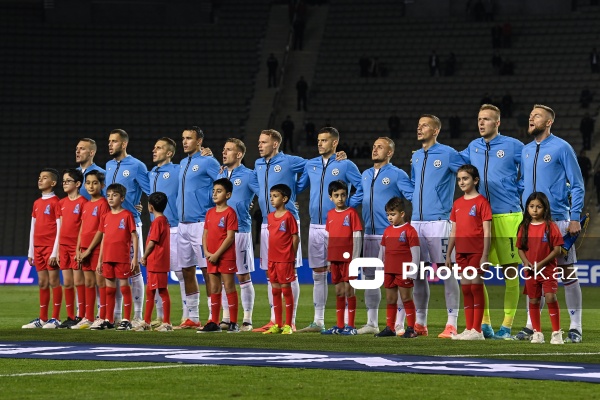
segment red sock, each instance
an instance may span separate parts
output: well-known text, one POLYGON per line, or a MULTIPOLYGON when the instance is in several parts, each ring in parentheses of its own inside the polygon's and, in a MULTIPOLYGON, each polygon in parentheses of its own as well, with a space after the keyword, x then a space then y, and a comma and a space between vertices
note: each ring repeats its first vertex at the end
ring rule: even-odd
POLYGON ((345 296, 343 297, 336 297, 336 319, 337 321, 336 326, 341 329, 344 325, 344 317, 346 305, 346 298, 345 296))
POLYGON ((114 312, 115 304, 116 288, 106 286, 105 289, 105 295, 106 299, 105 308, 105 319, 114 324, 114 312))
POLYGON ((85 285, 78 285, 76 286, 77 296, 78 310, 78 314, 77 316, 82 319, 85 315, 86 309, 86 303, 87 299, 86 294, 86 289, 85 285))
POLYGON ((167 288, 163 288, 158 290, 162 301, 163 307, 163 322, 169 324, 171 324, 170 317, 170 306, 171 306, 169 293, 167 288))
POLYGON ((75 317, 74 309, 75 289, 73 288, 65 288, 64 290, 65 304, 66 311, 68 318, 74 319, 75 317))
POLYGON ((463 296, 464 311, 465 315, 466 325, 466 329, 469 330, 473 329, 473 322, 474 314, 473 305, 474 301, 473 296, 471 290, 471 284, 467 285, 461 285, 463 296))
POLYGON ((386 311, 386 325, 393 331, 395 330, 395 326, 397 309, 397 305, 395 304, 387 304, 386 311))
POLYGON ((272 289, 273 299, 273 306, 275 317, 275 322, 280 328, 282 325, 282 289, 273 287, 272 289))
POLYGON ((128 284, 127 286, 122 285, 120 288, 121 293, 123 297, 123 319, 129 320, 131 319, 132 301, 132 297, 131 288, 128 284))
MULTIPOLYGON (((106 319, 107 301, 107 288, 105 287, 100 287, 99 290, 100 296, 99 301, 98 314, 101 319, 106 319)), ((113 303, 113 308, 114 306, 114 301, 113 303)))
POLYGON ((530 302, 529 305, 529 313, 533 329, 538 332, 541 332, 540 311, 540 306, 538 302, 538 304, 534 304, 530 302))
POLYGON ((473 297, 473 328, 478 332, 482 332, 481 326, 484 312, 485 304, 485 298, 483 284, 471 284, 471 290, 473 297))
POLYGON ((218 294, 211 294, 210 296, 211 302, 211 306, 212 322, 219 324, 220 320, 219 318, 220 316, 222 301, 221 297, 221 293, 216 293, 218 294))
POLYGON ((96 291, 95 287, 91 287, 91 288, 86 287, 85 290, 85 317, 90 321, 94 321, 94 309, 96 301, 96 291))
POLYGON ((291 326, 292 324, 294 306, 294 302, 293 293, 291 287, 285 287, 287 288, 282 288, 283 295, 285 300, 286 314, 286 320, 285 324, 291 326))
POLYGON ((227 293, 226 295, 229 306, 230 320, 231 323, 237 323, 238 319, 238 310, 239 306, 238 299, 238 295, 237 291, 233 291, 235 292, 227 293))
POLYGON ((47 321, 48 319, 48 311, 50 299, 50 290, 49 288, 45 289, 40 288, 39 290, 40 302, 40 313, 39 318, 43 321, 47 321))
MULTIPOLYGON (((352 327, 355 327, 356 303, 356 296, 351 296, 353 297, 348 297, 346 298, 347 302, 348 314, 348 325, 352 327)), ((342 311, 342 316, 343 318, 344 311, 342 311)))
POLYGON ((403 305, 405 310, 407 322, 407 326, 413 328, 416 321, 416 310, 415 305, 413 300, 408 300, 410 301, 403 302, 403 305))
POLYGON ((145 306, 144 319, 147 324, 151 323, 152 314, 154 306, 155 294, 155 290, 151 289, 148 285, 146 292, 146 302, 145 306))
POLYGON ((60 320, 60 313, 62 304, 62 300, 63 294, 61 285, 56 287, 52 288, 53 306, 52 318, 54 318, 58 320, 60 320))
POLYGON ((553 331, 557 331, 560 330, 560 309, 558 301, 551 303, 546 303, 547 305, 550 317, 552 328, 553 331))

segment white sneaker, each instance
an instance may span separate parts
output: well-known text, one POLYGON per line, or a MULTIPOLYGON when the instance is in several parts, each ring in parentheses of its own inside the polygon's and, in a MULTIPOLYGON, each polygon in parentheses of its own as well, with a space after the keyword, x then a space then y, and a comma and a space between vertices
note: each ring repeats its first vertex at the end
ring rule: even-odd
POLYGON ((369 325, 364 325, 364 326, 360 328, 357 330, 357 334, 361 335, 364 334, 375 334, 379 333, 379 331, 378 327, 373 326, 369 325))
POLYGON ((89 329, 93 329, 92 330, 99 328, 103 323, 104 321, 105 320, 98 317, 99 318, 96 318, 92 324, 89 329))
POLYGON ((561 330, 557 330, 559 331, 553 331, 551 337, 550 344, 564 344, 563 337, 563 331, 561 330))
POLYGON ((135 328, 141 326, 145 326, 146 324, 146 322, 142 319, 134 318, 136 319, 131 320, 131 324, 133 328, 135 328))
POLYGON ((483 332, 479 332, 474 329, 472 329, 469 333, 464 335, 461 340, 485 340, 485 338, 483 332))
POLYGON ((61 322, 58 320, 54 318, 52 318, 46 322, 43 326, 43 329, 56 329, 60 326, 61 322))
MULTIPOLYGON (((163 324, 163 319, 161 318, 157 318, 150 323, 150 324, 152 328, 156 328, 163 324)), ((133 325, 133 322, 132 323, 133 325)))
POLYGON ((173 328, 171 324, 163 323, 161 325, 154 329, 155 331, 162 332, 169 332, 173 331, 173 328))
POLYGON ((534 335, 533 333, 531 340, 531 343, 540 344, 541 344, 545 343, 544 336, 542 332, 540 332, 534 331, 534 335))
POLYGON ((142 323, 136 322, 135 326, 132 322, 132 330, 135 331, 148 331, 152 330, 152 328, 150 324, 148 324, 144 321, 140 322, 142 323))
POLYGON ((34 329, 41 328, 47 323, 39 318, 36 318, 29 323, 22 326, 22 329, 34 329))
POLYGON ((464 331, 458 334, 454 335, 451 336, 451 339, 454 340, 463 340, 465 336, 466 336, 471 333, 471 330, 469 330, 465 329, 464 331))
POLYGON ((253 326, 251 323, 245 322, 239 327, 240 332, 252 332, 253 328, 253 326))
POLYGON ((84 318, 76 324, 71 327, 71 329, 88 329, 91 327, 92 323, 92 322, 85 318, 84 318))
POLYGON ((397 336, 402 336, 405 332, 404 326, 402 325, 395 325, 395 331, 397 336))

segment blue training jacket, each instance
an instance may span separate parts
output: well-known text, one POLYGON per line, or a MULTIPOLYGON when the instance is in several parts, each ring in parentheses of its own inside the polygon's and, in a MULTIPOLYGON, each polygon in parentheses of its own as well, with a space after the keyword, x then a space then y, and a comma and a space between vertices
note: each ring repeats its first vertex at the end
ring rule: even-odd
POLYGON ((228 205, 234 209, 237 215, 238 221, 238 232, 251 232, 251 227, 250 204, 259 191, 259 186, 255 171, 248 168, 243 165, 240 165, 232 171, 230 177, 226 168, 222 173, 218 175, 218 178, 227 178, 233 183, 233 189, 231 197, 228 201, 228 205))
MULTIPOLYGON (((83 181, 82 185, 80 189, 80 194, 84 197, 89 201, 92 198, 85 187, 85 182, 87 174, 92 171, 95 170, 102 172, 105 176, 105 182, 106 180, 106 171, 94 163, 92 163, 89 167, 88 166, 83 174, 83 181)), ((105 197, 106 193, 106 187, 101 190, 101 192, 103 197, 105 197)), ((77 167, 77 170, 82 171, 82 167, 77 167)))
POLYGON ((180 223, 187 223, 204 222, 205 217, 207 210, 213 207, 212 195, 213 183, 217 176, 220 170, 219 162, 212 156, 202 156, 200 152, 196 152, 191 156, 182 159, 179 165, 179 187, 177 199, 177 211, 180 223))
POLYGON ((574 220, 579 221, 583 206, 585 191, 582 174, 574 151, 570 144, 558 137, 552 134, 539 144, 535 140, 523 147, 521 161, 521 170, 524 176, 524 190, 522 194, 522 203, 524 207, 527 199, 532 192, 537 191, 546 194, 550 202, 552 216, 553 220, 574 220), (570 184, 571 206, 569 204, 569 190, 567 186, 567 180, 570 184))
POLYGON ((455 149, 440 143, 436 143, 426 151, 421 148, 413 153, 411 161, 411 181, 414 187, 414 192, 412 198, 413 213, 411 220, 416 221, 425 221, 448 220, 454 199, 454 192, 456 184, 456 173, 459 167, 465 164, 464 160, 455 149))
POLYGON ((106 187, 113 183, 118 183, 124 185, 127 191, 123 207, 133 214, 136 224, 141 223, 140 214, 135 208, 135 205, 139 204, 141 199, 142 191, 148 195, 150 192, 150 187, 148 177, 148 173, 146 165, 139 160, 128 154, 125 158, 120 161, 112 160, 108 161, 106 165, 106 187))
MULTIPOLYGON (((151 193, 161 192, 166 194, 168 201, 164 214, 169 223, 170 227, 177 227, 179 222, 177 210, 177 199, 179 184, 179 165, 171 163, 168 163, 159 167, 155 166, 149 173, 150 189, 151 193)), ((154 215, 150 214, 151 221, 154 221, 154 215)))
POLYGON ((315 224, 325 224, 327 219, 327 213, 336 206, 330 199, 328 191, 329 185, 332 181, 341 180, 348 184, 348 196, 353 185, 358 190, 361 186, 361 174, 356 165, 350 160, 335 161, 335 154, 333 154, 324 165, 322 156, 316 157, 307 161, 302 174, 298 182, 298 187, 297 192, 300 193, 310 186, 310 198, 309 205, 310 223, 315 224))
POLYGON ((297 183, 297 174, 302 173, 306 163, 305 159, 297 156, 287 155, 280 151, 267 162, 263 157, 256 160, 255 165, 255 169, 260 189, 258 195, 260 208, 262 213, 263 223, 267 223, 267 215, 275 210, 270 205, 270 188, 276 184, 285 184, 290 187, 292 194, 290 200, 285 206, 293 215, 297 221, 299 217, 298 211, 295 206, 297 183))
POLYGON ((480 177, 479 192, 490 202, 493 214, 501 214, 517 212, 522 212, 520 201, 520 196, 523 191, 523 178, 518 176, 521 160, 521 153, 524 146, 519 140, 499 134, 488 142, 481 138, 475 139, 460 154, 464 160, 465 164, 472 164, 478 169, 480 177))
POLYGON ((393 197, 405 198, 410 201, 414 190, 408 175, 404 171, 393 165, 388 163, 381 168, 376 176, 374 167, 369 168, 362 173, 362 184, 357 190, 355 194, 350 200, 350 207, 356 207, 362 204, 362 213, 364 224, 364 234, 371 234, 382 235, 384 231, 389 225, 385 210, 386 203, 393 197))

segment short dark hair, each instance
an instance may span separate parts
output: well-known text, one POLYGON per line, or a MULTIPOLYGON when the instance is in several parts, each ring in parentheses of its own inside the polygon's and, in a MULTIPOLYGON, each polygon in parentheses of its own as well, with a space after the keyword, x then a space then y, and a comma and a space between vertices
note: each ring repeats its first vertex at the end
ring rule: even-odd
POLYGON ((440 119, 436 116, 432 114, 422 114, 419 118, 419 119, 424 118, 428 118, 432 120, 434 125, 433 128, 441 131, 442 127, 442 124, 440 119))
POLYGON ((162 141, 166 143, 167 143, 168 150, 172 151, 174 157, 176 150, 176 142, 172 139, 168 137, 162 137, 158 139, 158 141, 162 141))
POLYGON ((67 169, 63 169, 62 175, 68 174, 75 182, 83 183, 83 175, 81 171, 77 169, 71 168, 67 169))
POLYGON ((284 184, 276 184, 270 188, 270 192, 278 192, 283 196, 288 198, 288 201, 284 202, 287 203, 291 197, 291 191, 290 187, 284 184))
POLYGON ((475 188, 478 192, 479 188, 479 185, 481 181, 480 176, 478 169, 475 166, 468 164, 467 164, 460 166, 456 173, 463 171, 467 173, 471 176, 473 180, 477 179, 479 181, 475 184, 475 188))
POLYGON ((46 172, 50 173, 53 180, 57 182, 60 182, 59 177, 59 173, 56 169, 47 167, 41 170, 40 173, 45 172, 46 172))
POLYGON ((97 177, 98 181, 103 185, 105 184, 105 174, 102 172, 98 170, 91 170, 85 174, 85 177, 92 175, 97 177))
POLYGON ((155 192, 149 195, 148 198, 148 203, 157 211, 163 213, 166 208, 168 201, 168 199, 165 193, 161 192, 155 192))
POLYGON ((533 107, 533 109, 538 108, 542 109, 549 113, 553 122, 555 119, 555 113, 553 109, 547 106, 540 104, 535 104, 533 107))
POLYGON ((328 187, 328 192, 331 197, 333 193, 333 192, 337 191, 342 190, 342 189, 346 191, 346 194, 348 194, 348 187, 347 183, 341 180, 337 180, 330 182, 330 183, 328 187))
POLYGON ((339 141, 339 139, 340 135, 338 130, 336 128, 332 127, 322 127, 318 132, 318 134, 326 133, 330 134, 333 139, 339 141))
POLYGON ((129 141, 129 137, 126 131, 122 129, 114 129, 109 133, 112 134, 118 134, 123 141, 127 142, 129 141))
POLYGON ((385 211, 390 212, 388 211, 393 211, 404 212, 405 210, 404 204, 403 200, 399 197, 395 196, 397 197, 393 197, 386 203, 385 207, 385 211))
POLYGON ((89 143, 92 150, 95 151, 97 150, 97 146, 95 140, 94 140, 90 138, 82 138, 78 141, 80 142, 84 142, 89 143))
POLYGON ((221 178, 216 180, 213 182, 213 187, 217 185, 219 185, 223 187, 226 191, 226 193, 232 193, 233 189, 233 185, 231 181, 229 179, 225 178, 221 178))
POLYGON ((121 195, 121 197, 125 198, 127 191, 127 189, 122 184, 116 183, 112 183, 114 184, 109 185, 106 190, 107 194, 110 191, 117 193, 121 195))
POLYGON ((195 125, 190 127, 185 129, 185 130, 190 131, 194 131, 196 134, 196 139, 204 139, 204 134, 201 128, 195 125))

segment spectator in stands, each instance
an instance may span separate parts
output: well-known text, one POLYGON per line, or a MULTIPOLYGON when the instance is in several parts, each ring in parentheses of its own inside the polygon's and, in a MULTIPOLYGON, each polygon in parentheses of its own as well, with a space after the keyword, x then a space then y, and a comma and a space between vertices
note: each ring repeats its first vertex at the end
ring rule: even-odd
POLYGON ((395 139, 399 138, 400 134, 400 126, 401 126, 399 117, 398 117, 396 112, 392 112, 394 113, 389 117, 388 121, 388 125, 391 139, 395 139))
POLYGON ((277 77, 278 61, 276 57, 275 57, 273 53, 271 53, 268 58, 267 62, 268 72, 268 87, 277 87, 277 77))
POLYGON ((456 57, 455 53, 451 52, 450 53, 445 63, 445 76, 454 76, 455 72, 456 64, 456 57))
POLYGON ((503 62, 502 58, 498 51, 495 51, 492 57, 491 61, 493 69, 495 73, 495 74, 499 75, 503 62))
POLYGON ((480 101, 480 105, 487 104, 492 104, 493 102, 490 94, 488 93, 490 92, 485 92, 485 93, 481 100, 480 101))
POLYGON ((593 168, 591 160, 587 157, 585 149, 582 149, 577 157, 577 161, 581 170, 582 175, 584 180, 584 188, 587 188, 587 184, 591 173, 593 173, 593 168))
MULTIPOLYGON (((365 55, 363 55, 359 60, 360 72, 360 76, 363 77, 368 77, 369 75, 369 71, 371 63, 371 62, 370 58, 365 55)), ((326 125, 324 126, 328 126, 330 125, 326 125)))
POLYGON ((287 150, 287 144, 289 140, 290 146, 290 150, 293 154, 294 150, 294 143, 293 138, 295 126, 289 114, 283 122, 282 121, 281 130, 283 134, 282 143, 282 149, 285 153, 287 150))
POLYGON ((304 124, 306 137, 306 144, 308 145, 312 145, 315 143, 316 135, 316 128, 314 123, 313 123, 308 119, 306 119, 304 124))
MULTIPOLYGON (((296 84, 297 98, 297 109, 298 111, 302 110, 307 111, 307 101, 308 85, 303 76, 302 75, 296 84)), ((285 142, 285 137, 284 140, 285 142)))
POLYGON ((513 100, 511 95, 510 92, 506 92, 506 94, 502 97, 501 104, 501 111, 504 116, 508 117, 512 117, 513 107, 513 100))
POLYGON ((591 150, 591 140, 595 125, 595 120, 589 115, 590 114, 586 112, 580 123, 580 131, 582 136, 583 146, 583 150, 591 150))
POLYGON ((600 57, 596 49, 596 47, 594 47, 591 52, 590 55, 590 59, 591 73, 599 73, 600 71, 600 57))
POLYGON ((440 72, 439 67, 439 59, 434 49, 431 54, 429 58, 429 62, 430 76, 438 75, 438 77, 440 72))
POLYGON ((449 123, 450 137, 454 139, 459 137, 461 132, 461 120, 459 116, 455 113, 450 117, 449 118, 449 123))
POLYGON ((370 158, 372 153, 372 148, 366 140, 363 144, 363 145, 360 150, 360 158, 370 158))
POLYGON ((582 108, 588 108, 590 104, 593 100, 594 93, 590 91, 589 87, 584 87, 580 95, 580 103, 582 108))
POLYGON ((305 18, 297 14, 293 26, 293 32, 294 30, 293 39, 293 50, 303 50, 303 40, 305 28, 306 23, 305 18))

